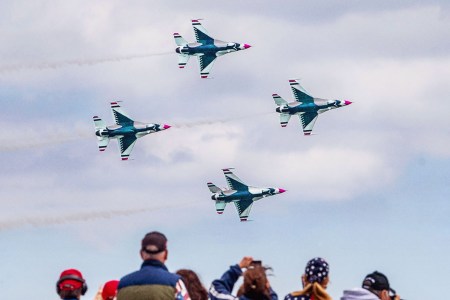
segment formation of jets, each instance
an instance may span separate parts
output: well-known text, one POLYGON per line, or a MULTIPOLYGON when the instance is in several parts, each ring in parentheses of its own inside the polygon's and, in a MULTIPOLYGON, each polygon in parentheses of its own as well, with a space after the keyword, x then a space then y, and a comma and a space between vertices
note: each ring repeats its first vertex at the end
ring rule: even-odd
POLYGON ((231 42, 226 42, 212 38, 210 35, 198 20, 192 20, 192 24, 197 42, 189 43, 178 33, 174 33, 175 42, 178 46, 175 51, 178 53, 178 64, 179 68, 184 68, 191 56, 197 56, 199 61, 201 78, 208 78, 210 72, 217 57, 233 52, 247 49, 251 47, 250 45, 231 42))
POLYGON ((346 100, 329 100, 311 97, 303 88, 296 79, 288 80, 296 101, 289 103, 277 94, 273 94, 272 96, 277 106, 276 112, 280 113, 280 123, 282 127, 286 127, 292 115, 298 115, 303 128, 304 135, 310 135, 319 114, 334 109, 349 105, 353 102, 346 100))
MULTIPOLYGON (((138 138, 153 133, 168 129, 170 125, 136 122, 125 113, 117 102, 111 102, 111 109, 116 125, 106 126, 103 120, 97 116, 93 116, 99 151, 105 151, 111 138, 118 139, 122 160, 127 160, 138 138)), ((178 33, 174 33, 174 38, 177 45, 178 61, 179 68, 184 68, 191 56, 197 56, 199 61, 201 78, 208 78, 210 72, 217 57, 233 52, 250 48, 250 45, 231 42, 225 42, 212 38, 198 20, 191 20, 197 42, 189 43, 178 33)), ((304 135, 310 135, 319 114, 337 108, 352 104, 347 100, 329 100, 312 97, 302 87, 297 80, 293 79, 289 81, 295 99, 294 102, 289 103, 277 94, 272 95, 277 106, 276 110, 280 115, 280 123, 282 127, 286 127, 292 115, 297 115, 302 125, 304 135)), ((266 188, 248 186, 228 168, 223 170, 229 189, 222 189, 210 182, 206 184, 212 193, 211 199, 215 201, 216 212, 222 215, 227 204, 233 202, 235 206, 241 221, 247 221, 254 202, 263 198, 286 192, 283 188, 264 187, 266 188)))
POLYGON ((111 102, 111 108, 113 116, 115 120, 116 125, 107 126, 102 119, 97 116, 93 117, 95 128, 95 134, 97 137, 99 151, 105 151, 111 138, 115 138, 118 139, 122 160, 128 160, 130 154, 138 138, 142 137, 146 135, 168 129, 172 126, 162 124, 164 125, 138 122, 133 120, 125 113, 117 102, 111 102))
POLYGON ((223 170, 229 189, 221 189, 212 183, 210 182, 206 184, 213 194, 210 198, 215 201, 215 206, 217 214, 222 214, 227 204, 233 202, 235 206, 241 221, 247 221, 251 209, 254 202, 263 198, 286 192, 287 191, 281 188, 263 187, 265 188, 248 186, 231 171, 233 169, 229 168, 223 170))

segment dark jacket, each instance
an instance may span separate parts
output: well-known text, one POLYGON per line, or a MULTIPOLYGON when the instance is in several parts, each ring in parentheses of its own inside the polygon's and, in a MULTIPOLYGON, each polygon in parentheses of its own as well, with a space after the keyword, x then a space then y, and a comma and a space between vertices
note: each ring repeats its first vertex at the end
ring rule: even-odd
MULTIPOLYGON (((240 296, 241 297, 233 296, 231 293, 234 287, 234 285, 242 274, 241 268, 237 264, 230 266, 229 270, 224 273, 221 278, 213 281, 209 291, 209 296, 211 300, 222 300, 226 299, 233 300, 237 299, 242 300, 251 300, 244 295, 240 296)), ((270 290, 271 300, 277 300, 278 298, 276 293, 271 289, 270 290)))
POLYGON ((127 275, 122 278, 119 283, 118 288, 117 300, 149 300, 153 299, 158 300, 189 299, 186 289, 179 275, 170 273, 164 264, 157 260, 147 260, 143 262, 140 270, 127 275))

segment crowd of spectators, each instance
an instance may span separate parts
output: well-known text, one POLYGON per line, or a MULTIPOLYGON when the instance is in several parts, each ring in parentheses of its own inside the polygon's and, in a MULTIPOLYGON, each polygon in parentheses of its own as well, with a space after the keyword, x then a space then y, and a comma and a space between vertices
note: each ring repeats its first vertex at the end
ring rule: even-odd
MULTIPOLYGON (((202 284, 196 273, 192 270, 182 269, 174 273, 169 272, 165 264, 168 258, 167 239, 164 234, 154 231, 145 235, 141 243, 140 255, 142 260, 141 269, 124 276, 120 280, 112 280, 105 283, 98 291, 94 300, 198 300, 278 300, 278 295, 271 287, 267 274, 268 267, 263 266, 261 262, 256 260, 249 256, 243 257, 239 263, 231 266, 222 275, 219 279, 214 280, 208 291, 202 284), (234 286, 242 275, 243 283, 233 295, 234 286)), ((326 291, 329 280, 329 265, 324 258, 316 257, 307 262, 304 273, 301 278, 302 289, 285 295, 284 300, 333 300, 326 291)), ((361 287, 345 290, 340 300, 401 300, 398 294, 392 289, 386 276, 376 271, 364 277, 361 287)), ((62 272, 56 284, 56 292, 62 300, 80 300, 85 294, 88 288, 86 281, 83 277, 81 272, 75 269, 67 269, 62 272)))

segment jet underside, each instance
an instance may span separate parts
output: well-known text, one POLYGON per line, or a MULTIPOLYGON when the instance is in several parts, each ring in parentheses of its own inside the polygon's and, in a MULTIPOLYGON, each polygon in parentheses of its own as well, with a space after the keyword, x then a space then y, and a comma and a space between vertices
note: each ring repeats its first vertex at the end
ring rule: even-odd
POLYGON ((217 193, 212 196, 212 199, 215 200, 226 201, 224 202, 230 203, 234 201, 247 200, 257 201, 258 200, 266 196, 262 190, 263 189, 254 189, 259 191, 257 191, 252 192, 248 191, 226 190, 220 193, 217 193))
POLYGON ((230 43, 230 45, 222 41, 214 40, 214 42, 210 44, 192 43, 187 44, 185 47, 180 47, 178 52, 181 54, 196 56, 207 54, 219 56, 228 53, 238 51, 239 44, 235 43, 230 43))
POLYGON ((100 133, 101 136, 112 138, 116 138, 128 136, 141 137, 151 133, 158 132, 157 124, 145 124, 138 122, 134 122, 133 124, 127 125, 113 125, 106 127, 106 130, 102 130, 100 133))
POLYGON ((131 152, 138 138, 142 137, 146 135, 168 129, 170 126, 166 124, 160 124, 144 123, 133 120, 127 115, 117 102, 111 102, 111 108, 113 116, 117 124, 107 126, 103 120, 97 116, 93 117, 98 146, 99 151, 105 151, 109 143, 110 139, 117 139, 119 146, 122 160, 128 160, 131 152))
POLYGON ((208 78, 209 74, 213 67, 215 60, 219 57, 228 53, 235 52, 247 49, 251 47, 250 45, 231 42, 225 42, 214 38, 210 35, 199 21, 200 20, 192 20, 192 24, 197 42, 188 43, 179 33, 174 33, 175 42, 178 46, 174 51, 179 54, 178 56, 178 67, 182 69, 186 66, 191 56, 196 56, 198 59, 200 70, 200 78, 208 78))
POLYGON ((321 103, 317 103, 315 102, 320 102, 318 101, 314 101, 314 103, 307 103, 305 104, 297 102, 289 103, 287 109, 288 110, 283 110, 283 113, 287 113, 292 115, 312 112, 313 113, 318 113, 318 114, 337 108, 337 107, 334 103, 323 103, 325 101, 320 101, 321 103))

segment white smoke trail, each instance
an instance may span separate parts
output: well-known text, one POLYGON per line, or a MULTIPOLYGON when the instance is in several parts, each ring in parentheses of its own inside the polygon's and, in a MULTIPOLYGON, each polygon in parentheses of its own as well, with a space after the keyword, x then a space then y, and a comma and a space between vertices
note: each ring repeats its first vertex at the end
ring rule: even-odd
MULTIPOLYGON (((96 140, 93 129, 86 128, 74 128, 73 130, 49 127, 36 126, 33 128, 22 129, 18 127, 16 132, 0 132, 0 153, 31 148, 39 148, 62 144, 64 143, 89 139, 95 144, 96 140), (40 128, 38 130, 34 128, 40 128)), ((232 117, 215 120, 208 120, 171 124, 173 128, 187 128, 224 123, 240 120, 258 116, 273 114, 275 112, 261 112, 242 116, 232 117)))
POLYGON ((68 142, 77 141, 85 139, 92 138, 95 144, 95 136, 92 129, 91 131, 84 129, 64 130, 60 128, 52 129, 48 128, 46 129, 41 129, 37 131, 33 129, 21 130, 15 134, 8 131, 8 137, 3 132, 0 136, 0 152, 10 152, 12 151, 30 148, 38 148, 47 146, 56 145, 68 142))
POLYGON ((112 62, 118 62, 136 59, 167 55, 174 52, 162 52, 160 53, 152 53, 131 55, 111 57, 107 58, 91 59, 79 59, 67 60, 56 62, 43 62, 37 63, 21 64, 0 66, 0 73, 15 72, 28 69, 40 70, 51 69, 56 69, 65 67, 70 66, 91 66, 103 63, 112 62))
POLYGON ((87 212, 80 212, 55 216, 32 216, 9 220, 0 220, 0 231, 12 230, 26 226, 39 227, 54 225, 67 224, 75 222, 82 222, 103 219, 109 219, 122 216, 129 216, 141 213, 158 211, 163 209, 188 206, 196 204, 202 201, 191 201, 193 202, 181 203, 176 203, 169 205, 163 205, 152 207, 145 207, 130 209, 87 212))
POLYGON ((253 117, 258 116, 273 114, 275 112, 262 112, 258 113, 255 113, 241 116, 225 118, 221 119, 213 120, 207 120, 191 122, 183 123, 179 123, 171 124, 172 127, 177 128, 189 128, 198 126, 211 125, 215 124, 231 122, 233 121, 245 119, 253 117))

